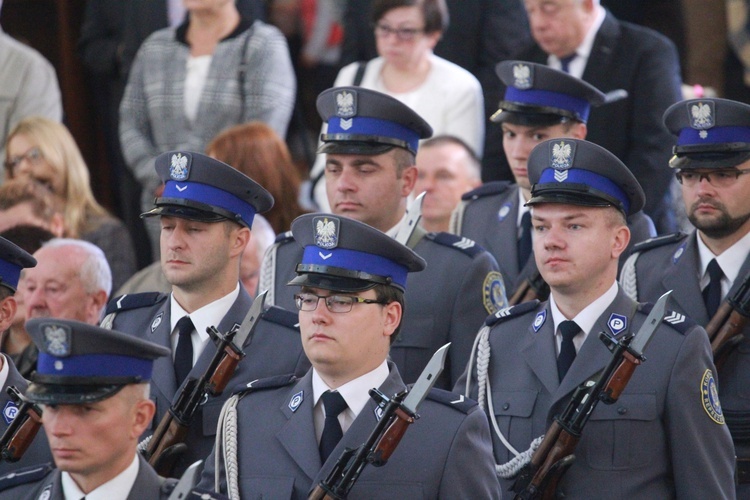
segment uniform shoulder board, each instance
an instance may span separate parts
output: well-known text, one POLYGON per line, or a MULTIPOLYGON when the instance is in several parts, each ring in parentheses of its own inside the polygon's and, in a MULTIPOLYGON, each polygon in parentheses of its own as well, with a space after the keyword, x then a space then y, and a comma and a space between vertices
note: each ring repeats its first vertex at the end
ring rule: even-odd
POLYGON ((245 394, 262 390, 274 389, 284 387, 297 381, 297 377, 293 374, 286 374, 266 378, 258 379, 248 383, 239 384, 233 388, 232 394, 245 394))
POLYGON ((40 481, 53 470, 53 465, 48 463, 41 465, 37 465, 20 469, 6 474, 0 477, 0 492, 16 486, 40 481))
MULTIPOLYGON (((695 327, 697 324, 694 320, 683 314, 672 310, 667 310, 663 319, 662 322, 668 324, 677 331, 683 334, 695 327)), ((653 307, 653 303, 640 303, 638 309, 640 312, 646 315, 649 314, 653 307)))
POLYGON ((492 327, 497 324, 510 318, 521 315, 533 310, 536 310, 541 301, 535 299, 535 300, 528 301, 517 305, 504 308, 494 314, 489 316, 485 321, 485 325, 492 327))
POLYGON ((474 200, 483 197, 502 193, 510 186, 511 182, 507 181, 490 181, 462 195, 462 201, 474 200))
POLYGON ((276 237, 274 243, 278 244, 293 240, 293 236, 291 231, 285 231, 287 232, 279 233, 276 237))
POLYGON ((118 312, 145 307, 149 307, 158 303, 166 299, 169 295, 159 292, 145 292, 147 293, 128 294, 117 297, 113 299, 108 303, 105 311, 105 315, 118 312))
POLYGON ((262 316, 264 320, 297 330, 299 330, 299 323, 298 314, 283 308, 276 306, 272 306, 263 312, 262 316))
POLYGON ((425 237, 441 245, 454 248, 473 258, 474 257, 484 252, 484 248, 471 239, 446 232, 439 232, 437 233, 427 233, 425 237))
POLYGON ((455 409, 467 415, 478 403, 474 400, 459 394, 440 389, 432 388, 425 398, 440 403, 455 409))
POLYGON ((631 254, 638 252, 643 252, 655 248, 680 241, 685 238, 687 234, 680 232, 670 234, 651 238, 634 245, 631 251, 631 254))

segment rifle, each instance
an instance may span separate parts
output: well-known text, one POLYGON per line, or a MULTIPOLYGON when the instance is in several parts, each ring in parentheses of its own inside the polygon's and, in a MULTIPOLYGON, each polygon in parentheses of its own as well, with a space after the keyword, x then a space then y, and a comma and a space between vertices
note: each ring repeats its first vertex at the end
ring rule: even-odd
POLYGON ((536 300, 545 301, 549 296, 550 290, 548 285, 541 275, 538 269, 535 269, 516 289, 509 300, 509 306, 513 306, 527 301, 536 300))
POLYGON ((169 476, 179 455, 186 449, 185 441, 189 427, 195 412, 202 401, 210 395, 215 396, 220 395, 233 375, 238 364, 245 355, 243 348, 245 344, 251 342, 257 322, 262 313, 266 295, 266 290, 258 295, 240 326, 232 329, 223 335, 213 326, 206 329, 217 348, 215 354, 205 371, 197 378, 188 378, 176 399, 162 418, 157 428, 147 443, 143 455, 160 475, 169 476))
POLYGON ((450 342, 436 351, 411 390, 398 393, 390 399, 375 388, 368 392, 382 411, 382 415, 375 428, 365 442, 357 449, 348 448, 343 451, 330 473, 309 495, 308 500, 345 500, 367 463, 379 467, 385 465, 400 442, 409 425, 419 417, 416 411, 442 372, 450 342))
POLYGON ((599 401, 609 404, 616 402, 629 381, 636 367, 646 359, 642 354, 666 312, 666 306, 671 290, 660 297, 643 325, 635 335, 628 333, 618 341, 604 333, 600 333, 600 338, 612 353, 612 358, 605 368, 596 376, 577 387, 563 413, 555 417, 542 442, 533 455, 530 462, 523 467, 512 488, 516 494, 515 499, 553 499, 560 479, 575 459, 574 452, 589 417, 599 401))
POLYGON ((733 348, 744 338, 743 330, 750 319, 750 272, 741 284, 732 297, 727 297, 706 326, 710 341, 716 367, 720 368, 733 348))
POLYGON ((12 463, 20 460, 33 441, 42 424, 41 421, 42 412, 41 408, 24 397, 17 388, 13 386, 8 386, 7 392, 13 402, 18 406, 16 415, 0 439, 0 459, 12 463))

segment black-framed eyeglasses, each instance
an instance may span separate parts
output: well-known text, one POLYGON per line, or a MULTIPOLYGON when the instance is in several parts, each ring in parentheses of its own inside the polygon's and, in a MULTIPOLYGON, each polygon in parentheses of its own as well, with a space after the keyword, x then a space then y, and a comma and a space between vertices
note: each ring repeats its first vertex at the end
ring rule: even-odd
POLYGON ((709 184, 715 187, 721 188, 725 188, 734 184, 740 176, 750 172, 750 169, 725 169, 706 172, 701 172, 690 170, 685 170, 677 171, 675 175, 679 183, 688 187, 692 187, 700 183, 701 180, 706 179, 709 184))
POLYGON ((44 157, 40 149, 36 147, 33 147, 23 154, 21 155, 12 156, 6 161, 4 163, 5 168, 12 174, 14 169, 23 161, 26 160, 33 164, 38 164, 44 157))
POLYGON ((411 41, 418 35, 424 33, 424 29, 412 28, 393 28, 386 24, 382 23, 377 23, 374 27, 374 32, 376 37, 385 37, 391 34, 395 34, 400 41, 411 41))
POLYGON ((302 311, 314 311, 317 307, 320 299, 324 299, 326 306, 331 313, 346 313, 351 311, 354 303, 375 304, 386 304, 383 300, 365 299, 357 296, 345 295, 331 295, 323 296, 311 293, 299 293, 294 296, 295 300, 295 304, 298 309, 302 311))

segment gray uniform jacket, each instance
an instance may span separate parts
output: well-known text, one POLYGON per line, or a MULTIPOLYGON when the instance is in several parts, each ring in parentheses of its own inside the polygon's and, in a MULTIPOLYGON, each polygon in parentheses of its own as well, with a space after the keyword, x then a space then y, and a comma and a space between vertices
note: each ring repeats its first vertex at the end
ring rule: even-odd
MULTIPOLYGON (((303 374, 310 366, 303 352, 298 328, 293 325, 297 322, 296 315, 275 307, 266 311, 257 327, 251 344, 245 348, 247 356, 240 362, 234 375, 222 395, 211 397, 198 409, 188 432, 186 442, 188 449, 178 461, 174 473, 178 478, 190 464, 207 456, 212 447, 221 406, 237 385, 248 383, 256 379, 287 373, 303 374)), ((117 311, 112 328, 170 348, 170 311, 168 295, 152 293, 127 296, 122 300, 114 298, 106 312, 117 311), (150 301, 150 306, 142 303, 150 301)), ((151 383, 151 397, 155 400, 157 408, 152 427, 145 435, 150 435, 166 412, 178 393, 172 357, 162 357, 155 360, 151 383)), ((240 294, 223 319, 216 327, 222 333, 241 323, 252 303, 249 294, 241 287, 240 294)), ((216 351, 215 345, 208 343, 188 376, 198 378, 205 371, 216 351)))
MULTIPOLYGON (((667 290, 673 290, 672 301, 675 310, 688 315, 699 324, 704 326, 708 324, 709 319, 700 288, 700 260, 696 241, 697 235, 695 231, 688 236, 678 235, 665 236, 643 244, 632 257, 632 261, 623 269, 621 280, 623 284, 637 289, 637 300, 651 301, 667 290)), ((750 460, 750 364, 750 326, 745 326, 743 333, 745 338, 728 356, 718 373, 719 395, 727 422, 735 443, 737 457, 750 460)), ((750 498, 750 465, 741 464, 738 473, 743 482, 738 489, 738 498, 750 498)), ((728 294, 732 297, 750 271, 750 254, 745 260, 728 294)))
MULTIPOLYGON (((519 185, 498 181, 485 184, 463 195, 462 201, 455 211, 451 223, 451 232, 472 239, 495 257, 505 282, 508 296, 512 296, 514 291, 523 281, 536 272, 536 262, 530 257, 523 269, 518 268, 518 248, 519 228, 518 224, 519 198, 519 185)), ((625 256, 633 245, 657 235, 651 218, 641 211, 628 217, 628 226, 631 231, 631 239, 625 256)))
MULTIPOLYGON (((435 387, 450 389, 465 368, 476 332, 488 315, 506 306, 504 285, 494 258, 471 240, 463 239, 447 233, 427 233, 412 249, 427 261, 426 270, 408 275, 405 297, 406 307, 399 336, 391 346, 390 357, 397 365, 406 383, 414 383, 434 352, 447 342, 452 342, 446 366, 435 387)), ((273 292, 273 304, 286 308, 294 308, 294 295, 300 288, 286 285, 296 275, 295 268, 302 258, 303 250, 291 237, 291 232, 280 236, 264 257, 260 289, 269 289, 269 297, 273 292), (273 267, 273 278, 268 278, 271 273, 269 267, 273 267)))
MULTIPOLYGON (((43 428, 40 428, 34 440, 23 456, 21 460, 15 463, 11 463, 0 460, 0 476, 13 471, 36 464, 42 464, 52 462, 52 457, 46 436, 43 428)), ((4 358, 5 363, 8 363, 9 369, 8 377, 0 393, 0 409, 2 407, 3 417, 0 421, 0 434, 4 434, 10 423, 17 407, 10 399, 6 391, 8 387, 13 386, 22 393, 25 393, 28 383, 19 373, 7 354, 4 358)))
MULTIPOLYGON (((715 370, 705 330, 687 318, 671 316, 674 325, 663 321, 658 327, 645 351, 646 361, 637 368, 619 400, 611 405, 600 403, 593 411, 575 451, 575 460, 560 482, 558 493, 568 498, 593 499, 734 498, 734 450, 727 426, 722 423, 718 402, 702 392, 702 384, 711 387, 711 375, 715 370)), ((627 327, 637 332, 647 315, 620 290, 614 301, 599 318, 585 340, 562 383, 558 381, 553 319, 547 302, 521 304, 494 323, 489 335, 490 352, 489 373, 495 416, 502 433, 518 451, 526 450, 532 440, 545 433, 554 416, 561 413, 575 388, 593 376, 610 361, 611 353, 598 337, 600 332, 614 334, 608 325, 613 314, 627 318, 627 327)), ((506 463, 512 456, 493 433, 494 452, 499 464, 506 463)), ((474 375, 470 395, 477 396, 476 379, 474 375)), ((511 486, 511 481, 501 480, 504 490, 511 486)))
MULTIPOLYGON (((0 498, 12 498, 18 500, 65 500, 62 484, 62 472, 57 469, 27 469, 30 481, 12 485, 12 479, 0 478, 0 498)), ((134 484, 126 500, 167 499, 175 484, 175 480, 166 480, 157 475, 151 466, 143 458, 139 456, 139 471, 134 484)))
MULTIPOLYGON (((462 498, 491 499, 500 498, 499 485, 495 475, 487 420, 475 402, 461 399, 458 395, 442 391, 434 391, 419 408, 420 418, 410 425, 400 443, 387 463, 383 467, 366 466, 348 497, 354 499, 413 499, 462 498)), ((250 422, 239 426, 238 433, 240 497, 244 500, 265 498, 282 499, 306 499, 310 490, 326 477, 345 448, 357 448, 366 440, 376 425, 376 403, 370 399, 325 463, 321 466, 313 419, 312 369, 305 376, 291 384, 248 391, 240 401, 237 408, 239 422, 250 422)), ((389 397, 406 389, 396 367, 389 362, 390 375, 378 389, 389 397)), ((199 487, 206 489, 214 485, 214 453, 208 458, 199 487)))

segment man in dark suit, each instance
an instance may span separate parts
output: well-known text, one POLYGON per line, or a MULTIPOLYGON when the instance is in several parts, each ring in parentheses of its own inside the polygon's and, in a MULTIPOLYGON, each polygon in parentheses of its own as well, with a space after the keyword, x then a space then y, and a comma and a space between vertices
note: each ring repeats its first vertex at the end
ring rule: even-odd
MULTIPOLYGON (((662 124, 661 118, 667 107, 681 99, 681 81, 679 59, 674 45, 666 38, 652 30, 619 21, 601 7, 597 0, 529 0, 525 4, 535 44, 520 51, 515 58, 549 65, 569 72, 605 93, 621 89, 627 91, 627 97, 592 111, 588 124, 587 140, 600 145, 614 154, 629 167, 646 192, 646 205, 643 211, 652 218, 659 233, 673 231, 676 224, 669 194, 672 175, 666 166, 674 140, 662 124)), ((496 134, 494 141, 500 144, 500 137, 496 134)))
MULTIPOLYGON (((449 361, 436 387, 449 389, 462 372, 470 353, 474 333, 488 315, 504 307, 506 301, 504 286, 494 258, 471 240, 447 233, 427 233, 406 215, 407 201, 416 181, 415 157, 419 140, 432 134, 430 127, 418 114, 396 99, 378 92, 357 87, 338 87, 322 92, 317 101, 319 114, 328 124, 328 132, 322 135, 319 153, 326 154, 325 183, 332 212, 364 222, 395 238, 400 231, 408 246, 428 262, 427 270, 410 276, 407 297, 409 307, 404 316, 403 331, 392 347, 390 355, 407 384, 414 382, 436 349, 448 342, 452 342, 449 361)), ((274 304, 287 308, 294 307, 293 291, 285 285, 294 277, 294 266, 299 262, 303 249, 287 234, 279 237, 266 255, 262 264, 260 289, 273 290, 274 304)))
MULTIPOLYGON (((497 66, 497 73, 506 88, 504 99, 499 103, 499 110, 490 118, 503 133, 503 146, 516 183, 490 182, 466 194, 452 217, 450 232, 473 239, 496 258, 504 279, 509 297, 513 297, 517 289, 538 272, 535 261, 531 256, 531 225, 529 208, 524 205, 529 200, 531 186, 528 178, 527 161, 534 146, 547 139, 558 138, 585 139, 588 130, 586 124, 592 107, 603 105, 606 96, 593 86, 564 72, 539 64, 520 61, 504 61, 497 66)), ((633 244, 655 236, 653 222, 640 211, 627 218, 633 244)))
MULTIPOLYGON (((187 379, 201 377, 217 350, 206 332, 207 327, 214 326, 223 334, 243 322, 253 299, 239 282, 240 258, 247 244, 254 215, 268 210, 273 202, 271 195, 258 184, 228 165, 198 153, 170 152, 156 158, 156 169, 165 186, 163 196, 156 199, 154 208, 143 216, 159 216, 161 221, 161 262, 164 275, 172 286, 172 294, 148 293, 122 296, 111 301, 102 324, 170 348, 174 357, 156 360, 151 385, 157 408, 157 420, 162 418, 187 379)), ((244 347, 247 355, 240 363, 228 387, 263 377, 286 373, 303 373, 309 365, 303 353, 296 324, 296 314, 274 307, 264 313, 250 344, 244 347)), ((221 406, 228 395, 211 397, 200 406, 189 429, 186 441, 187 449, 180 458, 173 474, 178 475, 193 462, 206 456, 211 449, 221 406)))
MULTIPOLYGON (((16 314, 17 305, 14 297, 22 269, 36 266, 36 260, 24 250, 4 238, 0 238, 0 332, 6 332, 10 327, 16 314)), ((29 383, 21 376, 8 355, 0 353, 0 408, 2 415, 0 422, 0 435, 3 434, 17 416, 18 406, 16 402, 12 401, 6 389, 13 386, 23 394, 29 383)), ((51 458, 49 447, 44 436, 38 436, 19 462, 11 463, 0 460, 0 475, 17 470, 21 467, 49 462, 51 458)))
MULTIPOLYGON (((305 214, 292 223, 292 236, 305 251, 291 284, 295 289, 304 349, 314 367, 300 379, 286 377, 259 381, 232 398, 225 408, 236 407, 236 424, 226 423, 222 429, 224 448, 215 449, 209 458, 200 485, 205 488, 214 484, 216 471, 223 487, 236 484, 240 497, 306 499, 311 489, 326 478, 345 448, 356 448, 363 444, 380 420, 375 401, 368 397, 368 390, 377 388, 388 397, 406 389, 397 368, 388 358, 390 346, 399 333, 408 273, 423 270, 426 262, 413 251, 376 229, 355 220, 327 214, 305 214), (218 472, 213 467, 217 453, 221 460, 218 472)), ((474 402, 444 391, 432 390, 418 410, 420 417, 408 429, 387 463, 381 467, 366 466, 348 498, 501 498, 492 461, 488 422, 474 402)))
MULTIPOLYGON (((541 274, 552 290, 549 301, 524 303, 497 314, 478 335, 476 369, 467 372, 471 382, 459 381, 458 388, 469 386, 467 395, 484 400, 487 413, 497 424, 493 438, 495 457, 501 465, 529 447, 532 440, 545 433, 555 417, 565 408, 575 389, 593 378, 612 360, 612 354, 600 338, 600 333, 616 340, 629 332, 639 332, 649 308, 630 299, 616 283, 619 255, 626 249, 630 235, 624 219, 644 206, 644 193, 628 168, 609 152, 590 142, 572 139, 556 139, 539 143, 529 158, 534 255, 541 274)), ((575 459, 557 486, 557 496, 576 498, 734 498, 734 450, 719 401, 713 361, 705 329, 681 315, 670 313, 658 322, 644 353, 647 359, 638 367, 615 404, 600 404, 593 409, 574 451, 575 459)), ((501 466, 504 487, 512 485, 508 468, 501 466)))
MULTIPOLYGON (((485 109, 485 118, 490 118, 502 94, 494 70, 496 64, 511 57, 531 40, 527 18, 521 0, 446 0, 450 21, 448 26, 434 50, 435 54, 461 66, 472 73, 481 83, 484 97, 485 109)), ((344 16, 344 37, 341 59, 342 65, 358 61, 366 61, 378 56, 372 26, 374 21, 371 17, 372 0, 348 0, 344 16)), ((485 153, 482 164, 482 177, 483 181, 508 180, 512 178, 507 162, 499 154, 487 155, 487 143, 484 149, 485 153)))
MULTIPOLYGON (((750 105, 722 99, 701 99, 681 102, 670 107, 665 114, 665 125, 679 138, 671 164, 681 183, 683 199, 688 217, 696 229, 688 235, 679 233, 654 239, 637 246, 633 255, 625 264, 620 280, 623 287, 635 300, 650 300, 667 290, 672 290, 676 310, 689 316, 700 325, 707 326, 723 299, 734 296, 750 272, 750 177, 745 175, 750 169, 750 105)), ((750 405, 747 392, 750 376, 750 328, 745 327, 743 340, 731 350, 719 367, 719 392, 725 412, 727 423, 735 443, 738 460, 738 498, 750 498, 750 405)))

